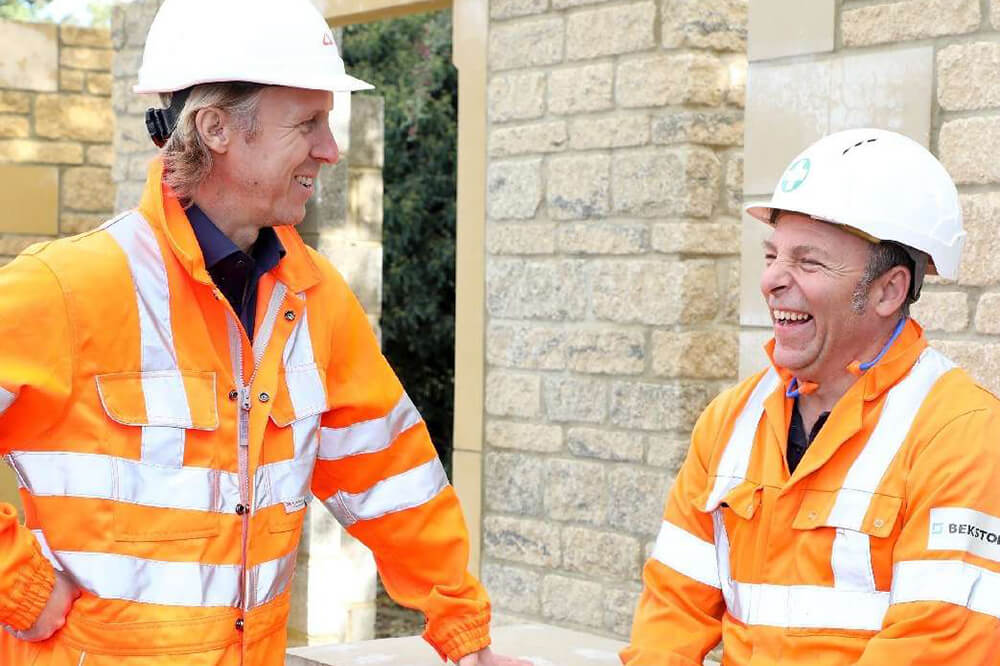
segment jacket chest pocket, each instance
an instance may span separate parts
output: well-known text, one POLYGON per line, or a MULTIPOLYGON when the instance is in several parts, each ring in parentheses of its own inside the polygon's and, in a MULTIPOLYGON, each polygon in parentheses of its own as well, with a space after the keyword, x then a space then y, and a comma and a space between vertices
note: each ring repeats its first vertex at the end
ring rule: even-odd
POLYGON ((271 410, 271 441, 264 445, 278 448, 287 459, 260 466, 255 479, 255 499, 258 509, 266 510, 268 527, 272 533, 288 532, 297 529, 302 522, 311 496, 311 481, 319 447, 320 420, 327 407, 324 372, 315 364, 306 364, 285 369, 280 375, 271 410))
POLYGON ((219 533, 221 512, 228 510, 238 486, 234 482, 234 475, 218 470, 217 440, 192 433, 213 432, 219 427, 215 374, 211 372, 175 371, 157 371, 108 374, 97 376, 97 387, 103 408, 110 421, 106 445, 111 455, 105 456, 110 486, 107 499, 112 499, 114 534, 119 541, 162 541, 209 537, 219 533), (185 458, 197 458, 198 465, 184 466, 185 458), (196 455, 186 449, 199 439, 196 455))

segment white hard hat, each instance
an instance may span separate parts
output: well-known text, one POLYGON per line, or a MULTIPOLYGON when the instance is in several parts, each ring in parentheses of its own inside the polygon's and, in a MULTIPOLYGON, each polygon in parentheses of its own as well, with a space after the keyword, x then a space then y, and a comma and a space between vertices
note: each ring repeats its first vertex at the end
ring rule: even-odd
POLYGON ((331 31, 321 14, 308 0, 165 0, 156 15, 148 34, 137 84, 133 91, 137 93, 174 93, 199 84, 236 81, 337 92, 346 92, 373 88, 370 84, 347 75, 331 31))
POLYGON ((928 271, 952 279, 956 278, 965 235, 957 190, 948 173, 933 155, 918 143, 897 133, 878 129, 855 129, 835 133, 817 141, 794 159, 783 174, 769 202, 747 204, 746 213, 773 225, 776 210, 802 213, 816 219, 850 227, 871 238, 898 243, 930 255, 928 271))

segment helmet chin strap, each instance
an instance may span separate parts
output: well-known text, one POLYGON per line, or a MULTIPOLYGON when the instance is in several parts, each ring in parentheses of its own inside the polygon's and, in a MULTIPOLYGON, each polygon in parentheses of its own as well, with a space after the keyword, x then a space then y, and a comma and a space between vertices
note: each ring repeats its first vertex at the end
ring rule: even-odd
MULTIPOLYGON (((898 322, 891 336, 877 355, 872 360, 863 363, 856 360, 847 365, 847 371, 856 376, 860 376, 870 369, 880 361, 888 351, 901 333, 908 319, 904 316, 898 322)), ((793 377, 786 390, 786 398, 796 398, 802 395, 808 395, 816 391, 820 387, 818 383, 808 381, 800 383, 797 377, 793 377)))

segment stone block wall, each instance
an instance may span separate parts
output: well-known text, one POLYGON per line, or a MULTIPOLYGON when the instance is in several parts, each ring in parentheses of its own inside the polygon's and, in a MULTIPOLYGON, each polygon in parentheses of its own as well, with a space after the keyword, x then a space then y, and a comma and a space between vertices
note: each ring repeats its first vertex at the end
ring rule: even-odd
POLYGON ((535 620, 618 636, 627 636, 640 586, 641 567, 659 527, 666 491, 684 456, 693 422, 710 399, 737 376, 740 221, 747 16, 747 0, 491 0, 488 54, 487 303, 483 542, 483 575, 500 620, 535 620))
POLYGON ((96 226, 112 214, 114 193, 110 177, 113 118, 110 107, 112 46, 107 31, 49 24, 0 21, 0 39, 7 57, 0 59, 0 206, 6 211, 0 224, 0 264, 6 263, 30 244, 50 238, 78 233, 96 226))
MULTIPOLYGON (((994 156, 1000 145, 1000 38, 1000 2, 973 0, 906 0, 890 2, 819 0, 792 5, 774 0, 750 0, 750 63, 747 93, 745 194, 750 199, 769 194, 785 165, 797 152, 823 134, 850 127, 876 126, 899 131, 924 144, 938 156, 959 187, 968 236, 957 282, 931 277, 912 313, 933 343, 994 392, 1000 391, 1000 262, 1000 172, 994 156), (777 32, 773 25, 799 25, 798 31, 777 32)), ((765 361, 760 346, 769 335, 767 312, 757 287, 762 260, 759 242, 766 232, 765 225, 748 223, 742 241, 741 375, 761 367, 765 361)))

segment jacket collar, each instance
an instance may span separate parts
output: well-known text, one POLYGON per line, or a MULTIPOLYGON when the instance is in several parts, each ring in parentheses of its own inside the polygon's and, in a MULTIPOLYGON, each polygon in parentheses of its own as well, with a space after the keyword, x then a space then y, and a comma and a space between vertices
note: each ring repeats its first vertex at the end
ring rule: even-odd
MULTIPOLYGON (((158 158, 152 162, 148 171, 147 179, 138 209, 151 225, 163 232, 172 251, 181 265, 195 280, 207 285, 212 284, 212 280, 206 269, 204 256, 184 209, 170 188, 163 181, 163 162, 158 158)), ((319 283, 320 272, 298 233, 290 226, 275 227, 275 232, 287 252, 273 271, 275 278, 283 283, 294 293, 300 293, 319 283)))

